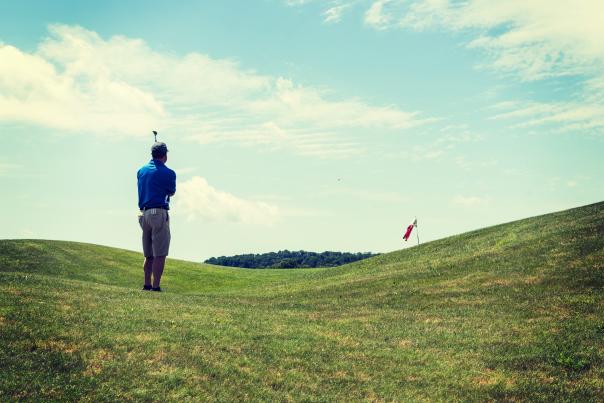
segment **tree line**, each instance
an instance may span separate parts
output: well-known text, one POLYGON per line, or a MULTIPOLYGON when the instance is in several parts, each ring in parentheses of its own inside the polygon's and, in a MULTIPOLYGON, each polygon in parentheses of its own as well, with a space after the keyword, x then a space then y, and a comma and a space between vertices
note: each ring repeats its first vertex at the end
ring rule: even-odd
POLYGON ((283 251, 260 254, 245 254, 230 256, 213 257, 205 260, 205 263, 216 265, 256 269, 255 268, 299 268, 332 267, 342 265, 378 255, 369 252, 363 253, 355 253, 326 251, 321 253, 311 252, 301 250, 295 251, 283 250, 283 251))

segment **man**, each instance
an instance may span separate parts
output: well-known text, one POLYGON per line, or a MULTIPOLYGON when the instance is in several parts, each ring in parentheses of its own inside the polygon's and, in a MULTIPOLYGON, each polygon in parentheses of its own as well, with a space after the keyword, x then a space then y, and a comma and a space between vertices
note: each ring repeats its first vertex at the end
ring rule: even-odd
POLYGON ((142 240, 145 259, 144 266, 144 290, 161 292, 160 283, 171 238, 169 224, 169 198, 174 195, 176 190, 176 177, 175 172, 166 166, 168 149, 164 142, 155 142, 151 149, 152 158, 150 162, 139 169, 137 174, 138 184, 138 205, 140 210, 139 223, 142 230, 142 240))

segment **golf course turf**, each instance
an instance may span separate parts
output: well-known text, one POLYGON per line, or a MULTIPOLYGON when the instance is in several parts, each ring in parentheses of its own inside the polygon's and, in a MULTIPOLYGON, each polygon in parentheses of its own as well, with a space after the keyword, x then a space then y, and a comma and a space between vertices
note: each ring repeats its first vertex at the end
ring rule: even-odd
POLYGON ((47 240, 0 240, 0 400, 89 401, 239 401, 489 401, 604 401, 604 202, 473 231, 331 269, 257 270, 228 268, 168 259, 160 293, 142 292, 142 254, 97 245, 47 240))

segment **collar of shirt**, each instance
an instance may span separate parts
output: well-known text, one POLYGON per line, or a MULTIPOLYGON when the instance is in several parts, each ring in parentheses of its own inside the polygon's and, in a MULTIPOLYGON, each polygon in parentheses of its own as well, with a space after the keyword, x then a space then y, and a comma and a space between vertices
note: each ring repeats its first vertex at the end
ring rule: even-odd
POLYGON ((155 159, 152 159, 150 162, 154 163, 156 165, 165 165, 163 161, 155 159))

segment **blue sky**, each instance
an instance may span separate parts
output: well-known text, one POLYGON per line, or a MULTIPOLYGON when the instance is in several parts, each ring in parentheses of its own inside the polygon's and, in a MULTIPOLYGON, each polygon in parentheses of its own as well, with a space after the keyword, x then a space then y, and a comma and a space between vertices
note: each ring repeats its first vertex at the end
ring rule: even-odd
POLYGON ((177 170, 178 182, 172 208, 173 257, 198 260, 217 255, 290 249, 386 252, 414 245, 402 242, 402 231, 417 215, 422 242, 511 220, 600 201, 604 198, 600 179, 604 171, 604 29, 598 21, 604 7, 597 1, 572 2, 512 1, 503 3, 381 0, 287 0, 235 2, 101 1, 5 2, 0 5, 0 181, 10 205, 3 209, 0 237, 66 239, 140 250, 140 232, 136 219, 136 170, 148 160, 153 128, 170 149, 168 165, 177 170))

